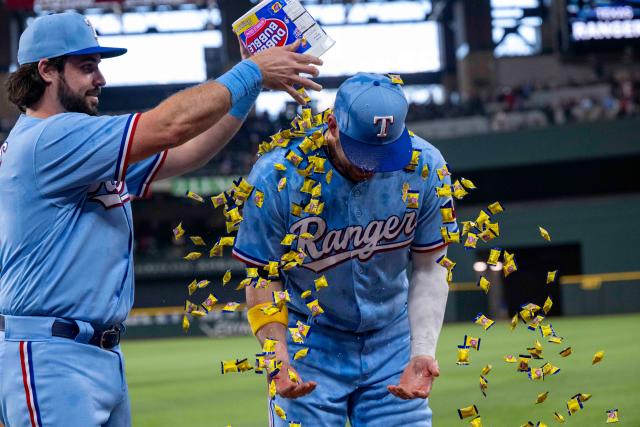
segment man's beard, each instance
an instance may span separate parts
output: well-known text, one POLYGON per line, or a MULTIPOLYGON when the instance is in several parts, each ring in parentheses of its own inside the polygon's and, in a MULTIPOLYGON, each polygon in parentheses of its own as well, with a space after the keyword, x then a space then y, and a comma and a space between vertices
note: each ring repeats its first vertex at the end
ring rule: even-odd
POLYGON ((73 92, 69 87, 64 76, 60 75, 58 90, 58 98, 60 103, 67 112, 82 113, 93 116, 98 116, 98 110, 96 106, 91 105, 86 97, 73 92))

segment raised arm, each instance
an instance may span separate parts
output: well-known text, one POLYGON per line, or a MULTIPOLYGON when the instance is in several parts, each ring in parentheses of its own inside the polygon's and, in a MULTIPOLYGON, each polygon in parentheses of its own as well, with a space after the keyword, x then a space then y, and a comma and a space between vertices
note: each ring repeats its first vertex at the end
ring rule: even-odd
POLYGON ((141 115, 135 128, 129 159, 133 163, 162 151, 180 146, 211 128, 222 119, 233 106, 244 98, 262 87, 288 91, 298 102, 305 103, 293 88, 294 84, 313 90, 320 90, 321 86, 298 74, 303 73, 315 76, 319 73, 315 65, 321 65, 322 61, 313 56, 295 53, 298 43, 289 46, 273 48, 263 51, 240 63, 215 81, 202 84, 182 91, 172 96, 153 109, 141 115))

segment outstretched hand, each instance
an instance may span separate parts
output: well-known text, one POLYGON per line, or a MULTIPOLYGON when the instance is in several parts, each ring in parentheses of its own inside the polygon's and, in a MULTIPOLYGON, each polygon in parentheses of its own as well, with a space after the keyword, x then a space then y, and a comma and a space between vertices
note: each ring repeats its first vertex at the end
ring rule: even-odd
POLYGON ((295 51, 300 45, 300 39, 294 43, 283 47, 273 47, 257 53, 250 57, 257 64, 262 74, 263 84, 267 88, 286 91, 295 100, 302 105, 306 105, 306 102, 301 94, 297 92, 294 86, 302 87, 310 90, 320 91, 323 87, 310 79, 299 75, 301 73, 316 77, 319 73, 319 69, 314 65, 322 65, 323 61, 312 55, 295 53, 295 51))
POLYGON ((286 346, 279 342, 276 345, 276 353, 275 358, 282 362, 279 372, 268 381, 275 381, 277 395, 278 394, 285 398, 289 398, 293 399, 304 396, 312 392, 316 387, 317 383, 312 381, 304 382, 302 380, 295 369, 290 365, 289 358, 286 346), (291 371, 294 375, 289 375, 291 371))
POLYGON ((400 381, 398 385, 391 385, 387 386, 388 391, 395 396, 406 400, 418 398, 426 399, 430 394, 434 379, 440 375, 439 367, 437 361, 433 358, 429 356, 418 356, 411 359, 401 376, 400 381))

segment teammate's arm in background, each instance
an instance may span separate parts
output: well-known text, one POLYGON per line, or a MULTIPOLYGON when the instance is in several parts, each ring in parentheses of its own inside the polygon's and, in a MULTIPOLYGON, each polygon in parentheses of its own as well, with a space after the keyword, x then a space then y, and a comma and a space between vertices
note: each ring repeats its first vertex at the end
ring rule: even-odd
POLYGON ((322 61, 315 57, 294 52, 300 42, 287 46, 268 49, 255 55, 249 60, 243 61, 219 79, 223 84, 216 82, 208 82, 180 92, 172 96, 153 109, 140 115, 129 157, 129 163, 134 163, 152 155, 181 145, 201 134, 221 120, 234 104, 262 84, 267 88, 284 90, 301 103, 305 103, 293 87, 293 83, 314 90, 321 90, 320 85, 298 74, 303 73, 314 76, 318 75, 318 69, 311 64, 321 65, 322 61), (232 93, 227 87, 237 88, 232 93))
MULTIPOLYGON (((286 340, 287 327, 281 323, 275 322, 264 324, 256 333, 256 337, 262 347, 266 338, 274 339, 278 341, 276 348, 275 360, 282 361, 282 366, 280 372, 272 378, 276 385, 276 390, 279 395, 286 398, 297 398, 310 393, 315 389, 316 383, 312 381, 305 382, 291 366, 289 356, 286 340), (301 382, 296 383, 291 380, 289 376, 289 370, 294 371, 301 382)), ((283 289, 282 282, 278 281, 273 281, 265 288, 257 289, 248 285, 246 289, 246 302, 249 309, 263 303, 272 302, 272 294, 283 289)))
POLYGON ((435 354, 437 342, 443 322, 449 288, 446 279, 447 270, 435 262, 439 257, 446 254, 446 247, 429 252, 412 252, 412 271, 408 299, 408 311, 411 335, 411 358, 401 377, 399 385, 388 385, 388 390, 397 397, 404 399, 425 398, 429 396, 434 378, 439 376, 439 369, 435 354))

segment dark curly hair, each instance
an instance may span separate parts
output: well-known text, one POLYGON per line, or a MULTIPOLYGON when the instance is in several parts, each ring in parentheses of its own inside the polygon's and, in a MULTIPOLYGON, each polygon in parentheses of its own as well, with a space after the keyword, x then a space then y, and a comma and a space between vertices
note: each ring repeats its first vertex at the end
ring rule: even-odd
MULTIPOLYGON (((41 76, 38 70, 38 62, 21 65, 15 72, 10 74, 5 83, 9 101, 17 106, 23 112, 37 102, 38 102, 44 93, 47 85, 41 76)), ((66 56, 59 56, 48 60, 59 72, 63 72, 66 61, 66 56)))

